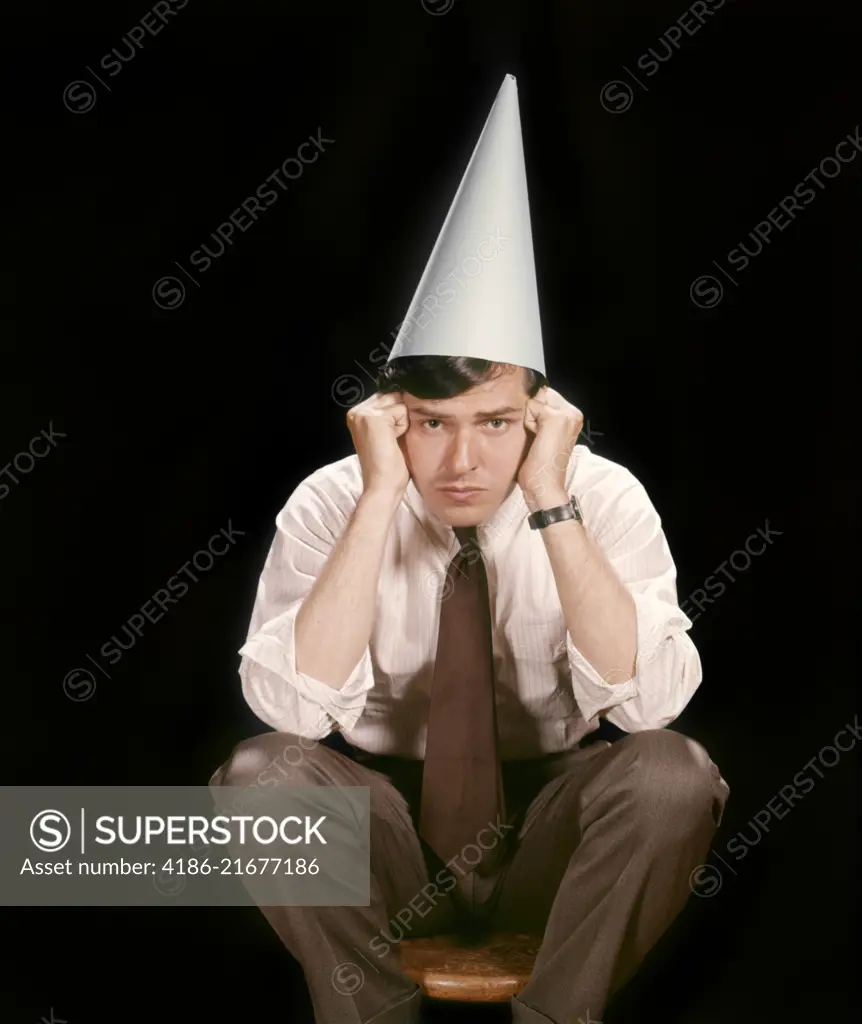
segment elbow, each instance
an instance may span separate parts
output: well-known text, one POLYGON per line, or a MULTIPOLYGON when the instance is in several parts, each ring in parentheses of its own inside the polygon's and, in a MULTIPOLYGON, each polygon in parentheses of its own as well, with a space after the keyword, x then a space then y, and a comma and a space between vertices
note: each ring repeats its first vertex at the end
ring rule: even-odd
POLYGON ((319 701, 303 695, 290 680, 279 676, 243 656, 240 672, 242 690, 245 701, 257 718, 276 731, 295 735, 314 740, 322 740, 331 733, 338 723, 331 713, 319 701))
POLYGON ((281 682, 276 687, 269 673, 250 662, 247 658, 243 657, 239 670, 242 693, 246 704, 259 719, 271 728, 282 731, 279 724, 284 718, 283 697, 277 692, 285 684, 281 682))
POLYGON ((674 643, 665 648, 662 656, 638 667, 640 672, 634 677, 636 693, 633 697, 609 709, 607 717, 612 724, 629 733, 666 728, 678 718, 689 704, 700 684, 702 677, 700 658, 690 639, 684 634, 680 634, 674 643))

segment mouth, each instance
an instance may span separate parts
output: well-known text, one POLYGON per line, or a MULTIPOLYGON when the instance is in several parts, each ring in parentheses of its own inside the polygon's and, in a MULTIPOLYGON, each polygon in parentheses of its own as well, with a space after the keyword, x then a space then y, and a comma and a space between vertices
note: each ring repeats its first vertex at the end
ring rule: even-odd
POLYGON ((485 489, 481 488, 463 488, 450 487, 446 488, 438 488, 441 492, 456 501, 465 501, 470 500, 483 493, 485 489))

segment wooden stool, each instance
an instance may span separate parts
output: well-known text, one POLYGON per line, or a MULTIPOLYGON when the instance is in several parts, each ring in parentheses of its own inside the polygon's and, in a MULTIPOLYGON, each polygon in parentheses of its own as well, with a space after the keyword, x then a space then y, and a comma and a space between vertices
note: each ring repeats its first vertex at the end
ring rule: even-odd
POLYGON ((405 939, 400 942, 402 971, 419 985, 425 995, 431 999, 484 1003, 504 1002, 522 990, 529 980, 542 937, 515 933, 495 933, 473 943, 459 935, 449 933, 426 938, 405 939))

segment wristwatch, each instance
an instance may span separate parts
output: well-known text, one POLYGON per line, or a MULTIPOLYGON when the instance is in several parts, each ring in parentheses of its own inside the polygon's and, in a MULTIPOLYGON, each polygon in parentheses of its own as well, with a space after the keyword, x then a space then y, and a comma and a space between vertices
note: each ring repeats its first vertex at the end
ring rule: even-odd
POLYGON ((574 495, 570 495, 570 503, 548 509, 537 510, 528 517, 528 522, 531 529, 540 529, 552 524, 572 518, 579 522, 583 523, 583 516, 577 499, 574 495))

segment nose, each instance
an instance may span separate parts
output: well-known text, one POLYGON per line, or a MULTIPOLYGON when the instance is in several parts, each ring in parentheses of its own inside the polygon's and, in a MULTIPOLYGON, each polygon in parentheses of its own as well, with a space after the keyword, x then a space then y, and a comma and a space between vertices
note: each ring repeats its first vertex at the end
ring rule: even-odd
POLYGON ((476 468, 478 459, 476 455, 472 432, 468 429, 456 432, 452 442, 449 460, 451 473, 455 477, 466 476, 476 468))

